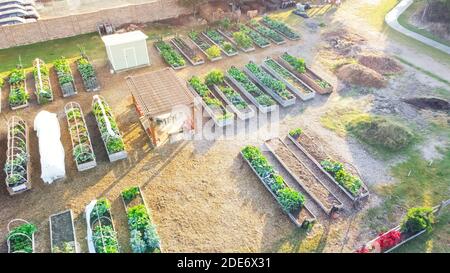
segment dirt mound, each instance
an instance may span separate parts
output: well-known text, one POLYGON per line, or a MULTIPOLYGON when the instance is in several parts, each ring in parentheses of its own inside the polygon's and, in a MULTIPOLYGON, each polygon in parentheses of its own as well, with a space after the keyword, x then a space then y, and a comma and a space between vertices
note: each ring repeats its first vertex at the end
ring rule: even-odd
POLYGON ((395 74, 401 72, 403 68, 396 60, 390 57, 381 54, 371 53, 365 53, 367 54, 362 54, 358 56, 358 62, 363 65, 376 71, 381 74, 395 74))
POLYGON ((327 41, 330 47, 339 54, 345 56, 353 56, 361 52, 361 47, 359 46, 363 44, 367 41, 363 37, 357 34, 352 33, 345 29, 341 28, 336 30, 330 31, 323 34, 324 40, 327 41))
POLYGON ((347 126, 347 130, 353 134, 358 139, 371 145, 392 151, 397 151, 407 147, 413 142, 414 136, 412 132, 406 127, 402 125, 384 118, 382 117, 370 117, 350 122, 347 126))
POLYGON ((347 64, 338 69, 337 74, 338 78, 343 81, 349 84, 354 85, 361 86, 378 88, 382 88, 386 86, 387 82, 382 75, 375 71, 369 68, 359 64, 347 64))
POLYGON ((403 101, 416 107, 420 109, 430 109, 435 110, 450 111, 450 102, 439 98, 429 97, 425 97, 427 98, 415 98, 407 99, 403 100, 403 101))

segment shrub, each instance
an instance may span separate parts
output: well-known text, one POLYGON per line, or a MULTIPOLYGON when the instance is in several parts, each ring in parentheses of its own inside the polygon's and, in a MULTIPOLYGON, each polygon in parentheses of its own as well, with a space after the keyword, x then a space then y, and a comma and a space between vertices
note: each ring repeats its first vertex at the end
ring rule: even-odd
POLYGON ((234 32, 233 34, 233 38, 236 42, 238 46, 245 49, 250 48, 253 44, 252 40, 245 32, 241 31, 237 32, 234 32))
POLYGON ((213 69, 210 73, 209 72, 205 78, 205 83, 208 85, 220 84, 223 83, 224 79, 224 75, 223 72, 217 69, 213 69))
POLYGON ((431 231, 434 221, 434 217, 432 208, 424 207, 420 207, 418 208, 411 208, 406 215, 403 220, 401 226, 401 232, 409 234, 413 234, 425 229, 428 231, 431 231))
POLYGON ((223 42, 222 44, 222 48, 223 48, 225 52, 229 53, 233 53, 235 50, 231 43, 229 42, 223 42))
POLYGON ((214 45, 210 47, 205 51, 209 59, 212 59, 217 58, 221 56, 221 51, 219 47, 215 45, 214 45))
POLYGON ((389 249, 393 247, 398 244, 401 240, 401 233, 398 231, 394 230, 382 235, 375 241, 380 245, 381 250, 384 251, 389 249))

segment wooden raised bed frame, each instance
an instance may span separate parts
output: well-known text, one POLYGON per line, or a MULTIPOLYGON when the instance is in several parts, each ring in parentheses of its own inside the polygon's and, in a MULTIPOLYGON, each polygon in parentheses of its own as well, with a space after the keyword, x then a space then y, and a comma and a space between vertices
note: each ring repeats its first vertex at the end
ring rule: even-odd
POLYGON ((304 81, 307 86, 311 88, 318 93, 324 95, 322 94, 327 94, 332 93, 334 89, 332 85, 307 67, 304 68, 306 68, 306 72, 304 73, 300 73, 294 69, 291 65, 280 56, 277 59, 282 66, 283 66, 293 74, 299 78, 300 80, 304 81), (315 81, 315 79, 317 80, 321 80, 328 83, 330 87, 325 89, 318 85, 315 81))
POLYGON ((300 187, 304 189, 321 208, 327 215, 332 216, 334 213, 343 208, 343 204, 328 188, 295 154, 280 138, 276 138, 265 141, 265 145, 278 161, 294 179, 300 186, 300 187), (306 171, 310 173, 323 188, 325 188, 338 204, 328 207, 314 194, 312 192, 301 180, 298 176, 293 173, 293 172, 271 146, 270 141, 274 140, 274 139, 279 141, 284 147, 290 151, 295 158, 306 171))
MULTIPOLYGON (((88 79, 92 82, 95 82, 95 87, 90 89, 88 81, 85 79, 83 77, 80 71, 79 71, 81 79, 82 79, 83 85, 87 92, 93 92, 100 91, 101 89, 95 69, 91 61, 87 56, 83 56, 82 58, 86 59, 92 66, 94 70, 94 76, 88 79)), ((78 68, 78 64, 79 58, 77 61, 77 70, 78 68)))
POLYGON ((85 171, 93 168, 97 166, 95 155, 92 145, 91 139, 83 113, 81 107, 78 103, 74 102, 69 102, 64 108, 68 125, 69 133, 71 137, 72 149, 75 149, 75 142, 74 138, 78 138, 79 145, 81 145, 81 140, 80 136, 83 135, 79 132, 78 127, 80 125, 84 126, 86 130, 85 136, 89 142, 82 145, 87 146, 94 158, 92 161, 80 164, 78 163, 77 158, 74 158, 78 171, 85 171), (82 125, 75 120, 75 124, 71 124, 71 121, 69 120, 68 113, 77 108, 80 112, 82 121, 82 125), (71 130, 74 125, 77 129, 77 135, 75 136, 72 135, 71 130))
MULTIPOLYGON (((213 58, 209 58, 208 55, 205 50, 202 49, 200 45, 199 45, 190 37, 189 37, 190 39, 199 50, 212 62, 214 62, 222 59, 224 57, 220 56, 213 58)), ((209 42, 209 40, 204 37, 203 34, 199 33, 197 38, 198 38, 202 40, 210 46, 215 45, 214 43, 209 42)))
MULTIPOLYGON (((246 53, 248 53, 256 50, 254 46, 253 46, 249 48, 245 49, 239 46, 238 45, 236 41, 235 41, 233 37, 228 36, 225 32, 219 29, 217 29, 217 33, 218 32, 227 39, 235 46, 242 51, 246 53)), ((235 32, 237 31, 232 31, 235 32)), ((253 40, 252 41, 253 43, 253 40)))
MULTIPOLYGON (((187 53, 186 53, 178 46, 176 41, 174 37, 173 39, 170 40, 171 42, 178 50, 193 66, 197 66, 205 63, 206 62, 202 59, 201 61, 196 62, 189 57, 187 53)), ((189 46, 185 40, 180 37, 175 37, 183 41, 183 43, 193 51, 195 52, 195 50, 189 46)))
MULTIPOLYGON (((41 70, 41 65, 45 65, 44 61, 43 61, 40 59, 35 59, 35 65, 39 72, 38 73, 38 78, 36 78, 34 79, 35 83, 35 87, 36 91, 35 94, 37 98, 38 104, 42 104, 42 102, 40 100, 40 98, 38 90, 40 90, 42 77, 41 70)), ((48 83, 50 91, 52 96, 50 100, 49 98, 49 102, 52 102, 54 99, 53 92, 50 79, 50 75, 48 75, 48 83)))
MULTIPOLYGON (((205 32, 202 32, 202 35, 212 43, 220 48, 223 53, 227 56, 230 57, 235 56, 239 54, 236 48, 236 52, 232 53, 227 53, 222 47, 222 46, 213 41, 205 32)), ((223 36, 225 40, 226 38, 227 40, 227 38, 223 36)), ((220 32, 219 35, 221 35, 220 32)))
MULTIPOLYGON (((217 85, 213 85, 214 90, 218 93, 220 97, 224 100, 241 120, 245 120, 251 118, 255 115, 255 111, 252 109, 250 105, 247 105, 247 109, 250 111, 244 112, 243 112, 236 107, 220 89, 217 85)), ((225 79, 223 85, 229 87, 234 90, 238 95, 239 93, 239 92, 229 84, 227 83, 225 79)))
MULTIPOLYGON (((253 81, 257 83, 271 96, 281 105, 284 107, 287 107, 295 104, 296 102, 296 98, 293 94, 293 98, 291 99, 286 100, 282 98, 274 91, 263 84, 246 66, 244 66, 244 71, 253 81)), ((276 80, 279 80, 275 78, 276 77, 271 76, 276 80)), ((292 94, 288 89, 287 91, 292 94)), ((269 76, 270 76, 270 74, 266 72, 269 76)), ((261 65, 259 67, 262 69, 261 65)))
MULTIPOLYGON (((355 203, 367 197, 369 197, 370 194, 368 189, 366 185, 362 182, 361 191, 359 196, 354 196, 346 189, 335 180, 321 165, 300 143, 289 134, 288 133, 288 138, 310 159, 314 164, 338 186, 348 197, 350 199, 355 203)), ((306 134, 303 131, 302 134, 306 134)))
MULTIPOLYGON (((273 43, 277 45, 281 45, 286 43, 286 40, 284 39, 284 35, 282 35, 277 32, 282 38, 283 36, 283 41, 278 42, 272 39, 271 37, 267 36, 261 32, 256 29, 258 28, 251 26, 249 23, 247 26, 257 32, 262 36, 269 40, 273 43)), ((271 30, 273 30, 264 25, 257 23, 263 27, 267 28, 271 30)))
MULTIPOLYGON (((138 187, 139 191, 139 195, 142 201, 142 203, 145 207, 148 215, 151 216, 149 208, 147 205, 146 201, 142 193, 142 191, 140 187, 138 187)), ((121 199, 125 209, 125 213, 128 214, 128 208, 129 210, 128 204, 127 206, 125 199, 124 201, 123 195, 121 195, 121 199)), ((163 247, 162 249, 161 243, 159 249, 162 254, 163 251, 163 247)))
POLYGON ((259 20, 261 21, 257 22, 270 29, 271 29, 287 39, 291 41, 297 41, 301 39, 301 37, 299 33, 298 33, 290 27, 288 26, 291 30, 291 31, 295 33, 300 37, 293 38, 289 37, 280 31, 276 29, 269 27, 263 20, 259 20))
MULTIPOLYGON (((284 213, 287 214, 291 221, 298 227, 303 227, 308 224, 310 223, 314 223, 316 221, 316 217, 312 212, 312 211, 307 208, 306 203, 305 203, 301 209, 299 213, 299 217, 302 213, 303 215, 303 222, 300 223, 292 213, 288 213, 283 210, 284 213)), ((258 178, 259 180, 275 199, 280 206, 281 206, 276 195, 275 195, 269 187, 261 178, 250 162, 247 160, 241 151, 240 153, 245 162, 247 163, 258 178)), ((284 183, 285 187, 289 187, 289 186, 285 181, 284 183)))
POLYGON ((316 93, 312 88, 300 79, 293 74, 287 69, 273 59, 269 58, 267 58, 263 61, 262 66, 263 68, 276 78, 286 84, 287 87, 294 93, 304 101, 310 100, 314 98, 316 93), (303 92, 286 80, 283 76, 279 74, 273 69, 268 65, 266 63, 267 60, 272 60, 288 73, 294 80, 295 81, 305 89, 310 91, 309 93, 303 92))
POLYGON ((73 243, 74 250, 75 251, 71 253, 79 253, 80 249, 76 238, 76 234, 73 219, 73 215, 72 210, 68 210, 52 215, 49 217, 50 229, 50 236, 51 248, 51 252, 54 253, 55 247, 57 247, 53 241, 54 233, 52 226, 53 226, 52 222, 52 218, 61 217, 65 214, 68 214, 70 218, 71 226, 72 237, 73 239, 72 241, 62 242, 63 244, 66 243, 73 243))
MULTIPOLYGON (((216 125, 220 127, 224 127, 230 125, 234 123, 234 114, 232 118, 231 118, 223 120, 216 119, 216 115, 211 107, 206 104, 203 99, 194 89, 187 81, 187 86, 188 88, 195 97, 199 100, 201 104, 208 114, 213 120, 216 125)), ((227 109, 223 106, 221 107, 220 107, 222 111, 227 109)), ((210 93, 213 97, 217 99, 215 95, 211 92, 210 93)))
POLYGON ((8 158, 12 158, 11 161, 17 155, 16 151, 20 152, 24 152, 19 148, 14 146, 14 139, 18 139, 25 142, 26 151, 23 151, 27 154, 26 177, 26 182, 14 187, 10 187, 8 184, 7 179, 9 175, 5 172, 6 176, 5 181, 7 189, 10 195, 14 195, 22 193, 32 188, 30 177, 31 162, 29 159, 29 132, 28 127, 25 121, 20 118, 13 116, 8 122, 8 143, 6 161, 6 165, 8 162, 8 158), (24 129, 24 133, 22 136, 22 138, 12 137, 13 133, 12 131, 15 126, 23 124, 24 129))
MULTIPOLYGON (((17 106, 10 106, 11 108, 11 110, 16 110, 28 107, 29 105, 29 99, 28 99, 25 104, 24 104, 17 106)), ((27 87, 26 73, 23 70, 24 76, 25 74, 24 85, 24 91, 27 95, 28 94, 27 87)), ((10 84, 9 83, 10 87, 10 95, 12 91, 12 87, 14 87, 10 84)))
MULTIPOLYGON (((165 59, 164 59, 162 55, 162 51, 160 50, 156 44, 158 41, 154 43, 154 46, 157 50, 164 61, 165 62, 173 69, 176 70, 180 70, 186 67, 186 64, 185 64, 181 66, 175 67, 174 65, 167 63, 165 59)), ((170 46, 170 44, 164 41, 161 42, 163 42, 169 46, 170 46)), ((170 48, 176 52, 178 51, 172 47, 170 48)), ((183 53, 182 55, 184 55, 183 53)))

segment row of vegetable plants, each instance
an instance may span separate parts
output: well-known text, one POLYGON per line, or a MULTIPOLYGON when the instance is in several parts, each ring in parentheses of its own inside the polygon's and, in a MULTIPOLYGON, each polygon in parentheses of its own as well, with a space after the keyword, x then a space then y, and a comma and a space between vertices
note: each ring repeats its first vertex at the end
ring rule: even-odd
POLYGON ((285 52, 279 59, 280 63, 315 91, 321 94, 331 93, 333 90, 333 86, 306 66, 304 59, 295 57, 285 52))
POLYGON ((243 120, 248 119, 254 116, 255 112, 250 106, 242 97, 227 81, 222 71, 218 70, 213 70, 205 76, 205 81, 206 85, 213 88, 219 95, 230 107, 236 114, 239 118, 243 120))
POLYGON ((205 62, 203 58, 198 51, 193 48, 182 38, 178 36, 172 39, 171 38, 171 43, 176 47, 189 62, 194 66, 203 64, 205 62))
POLYGON ((411 240, 423 234, 432 230, 432 226, 435 220, 433 208, 427 207, 410 208, 402 220, 400 225, 386 232, 380 234, 374 239, 355 251, 358 253, 386 253, 390 252, 411 240))
POLYGON ((252 39, 244 32, 233 26, 231 26, 228 28, 217 29, 217 32, 227 38, 231 43, 235 45, 244 52, 250 52, 255 50, 252 39))
POLYGON ((96 160, 92 144, 83 113, 81 107, 78 103, 73 102, 69 102, 65 107, 65 112, 67 120, 69 132, 70 133, 73 151, 72 150, 73 155, 78 171, 83 171, 91 169, 97 166, 96 160))
POLYGON ((6 162, 4 167, 4 171, 6 176, 5 180, 8 192, 12 195, 21 193, 31 188, 30 171, 28 132, 28 127, 26 123, 23 119, 13 116, 8 122, 7 149, 6 162))
POLYGON ((253 62, 249 62, 249 63, 245 65, 244 70, 249 76, 251 78, 256 82, 261 85, 262 88, 284 107, 286 107, 295 104, 297 98, 293 94, 286 89, 286 85, 282 81, 278 80, 265 71, 259 66, 253 62))
POLYGON ((156 226, 153 222, 152 218, 143 196, 139 187, 131 187, 131 188, 124 190, 121 195, 127 213, 129 232, 130 230, 130 243, 133 253, 159 253, 162 251, 160 238, 157 232, 156 226))
POLYGON ((278 202, 284 211, 297 226, 309 227, 310 224, 315 221, 315 216, 304 206, 306 201, 304 196, 287 185, 282 176, 277 173, 267 159, 257 147, 253 146, 247 146, 241 150, 241 154, 244 159, 249 165, 264 185, 278 202))
POLYGON ((298 40, 301 38, 299 34, 294 31, 284 23, 280 21, 272 19, 268 16, 264 16, 261 21, 264 24, 273 30, 278 32, 283 35, 290 40, 298 40))
POLYGON ((266 113, 273 111, 277 108, 276 102, 268 95, 263 92, 259 87, 254 84, 244 72, 233 66, 227 70, 227 78, 248 98, 252 103, 256 105, 261 112, 266 113))
POLYGON ((243 24, 240 24, 239 27, 240 31, 248 35, 257 46, 261 48, 265 48, 269 46, 270 46, 270 41, 263 36, 259 33, 251 28, 243 24))
POLYGON ((280 45, 286 43, 286 41, 283 37, 282 35, 281 35, 277 32, 265 26, 264 26, 253 20, 251 22, 250 20, 249 26, 259 33, 263 36, 268 38, 269 39, 274 43, 278 45, 280 45))
POLYGON ((123 159, 127 158, 127 154, 122 136, 120 132, 112 112, 112 110, 104 98, 96 94, 93 98, 92 107, 94 116, 95 116, 100 133, 110 161, 112 162, 123 159))
POLYGON ((71 96, 77 94, 77 92, 72 72, 69 61, 64 57, 59 57, 54 63, 54 67, 58 77, 59 84, 61 88, 63 95, 63 97, 66 97, 71 96))
POLYGON ((186 63, 182 56, 167 43, 161 40, 155 42, 155 46, 167 64, 171 66, 174 69, 180 69, 185 67, 186 63))
POLYGON ((28 102, 29 96, 26 85, 26 76, 25 71, 20 65, 16 69, 12 70, 9 76, 10 91, 8 99, 11 109, 14 110, 26 107, 28 106, 28 102))
POLYGON ((196 97, 199 97, 204 108, 214 121, 216 125, 221 127, 229 125, 233 123, 234 119, 234 115, 228 111, 220 100, 215 96, 204 82, 197 76, 194 76, 188 80, 188 87, 196 97))
MULTIPOLYGON (((310 151, 304 146, 303 142, 311 142, 311 137, 309 136, 299 128, 290 131, 288 135, 290 139, 323 173, 327 175, 329 179, 335 183, 354 203, 364 198, 369 196, 369 192, 367 186, 362 182, 361 178, 353 174, 345 168, 343 164, 324 156, 320 158, 311 155, 311 153, 320 154, 315 151, 310 151)), ((311 147, 309 143, 305 145, 309 145, 310 149, 316 149, 316 147, 311 147)))
POLYGON ((42 60, 37 58, 33 63, 33 74, 35 82, 35 85, 37 100, 39 104, 44 104, 53 101, 53 93, 50 80, 49 71, 49 67, 42 60))
POLYGON ((308 100, 313 99, 315 95, 315 91, 313 90, 307 85, 281 65, 273 59, 268 57, 263 62, 262 66, 274 76, 285 83, 287 87, 304 101, 308 100))
POLYGON ((35 249, 35 244, 34 235, 37 231, 37 227, 33 224, 26 221, 22 219, 14 219, 8 223, 7 229, 8 231, 7 239, 8 253, 34 253, 35 249), (12 224, 20 224, 14 228, 12 228, 12 224))
POLYGON ((85 89, 89 92, 98 91, 100 90, 100 86, 98 82, 97 76, 94 68, 87 56, 83 55, 76 61, 77 67, 77 68, 81 76, 85 89))
POLYGON ((213 43, 218 46, 219 46, 223 53, 229 57, 237 55, 238 53, 237 49, 229 42, 226 41, 224 37, 216 30, 210 29, 203 32, 202 33, 203 35, 213 43))
POLYGON ((222 53, 220 47, 211 42, 204 36, 198 32, 194 31, 190 31, 188 35, 195 45, 207 56, 210 61, 217 61, 221 59, 222 59, 222 53))
POLYGON ((120 246, 117 237, 117 233, 113 221, 111 211, 111 204, 107 199, 103 198, 104 199, 94 200, 86 207, 86 217, 89 253, 120 253, 120 246))

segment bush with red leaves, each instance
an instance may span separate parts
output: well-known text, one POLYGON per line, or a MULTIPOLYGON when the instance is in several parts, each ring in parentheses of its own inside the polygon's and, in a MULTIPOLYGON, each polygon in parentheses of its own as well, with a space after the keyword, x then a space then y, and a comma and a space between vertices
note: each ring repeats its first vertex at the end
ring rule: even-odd
POLYGON ((398 244, 401 240, 401 232, 394 230, 385 234, 381 234, 379 238, 375 241, 380 245, 381 250, 384 251, 389 249, 393 247, 398 244))

